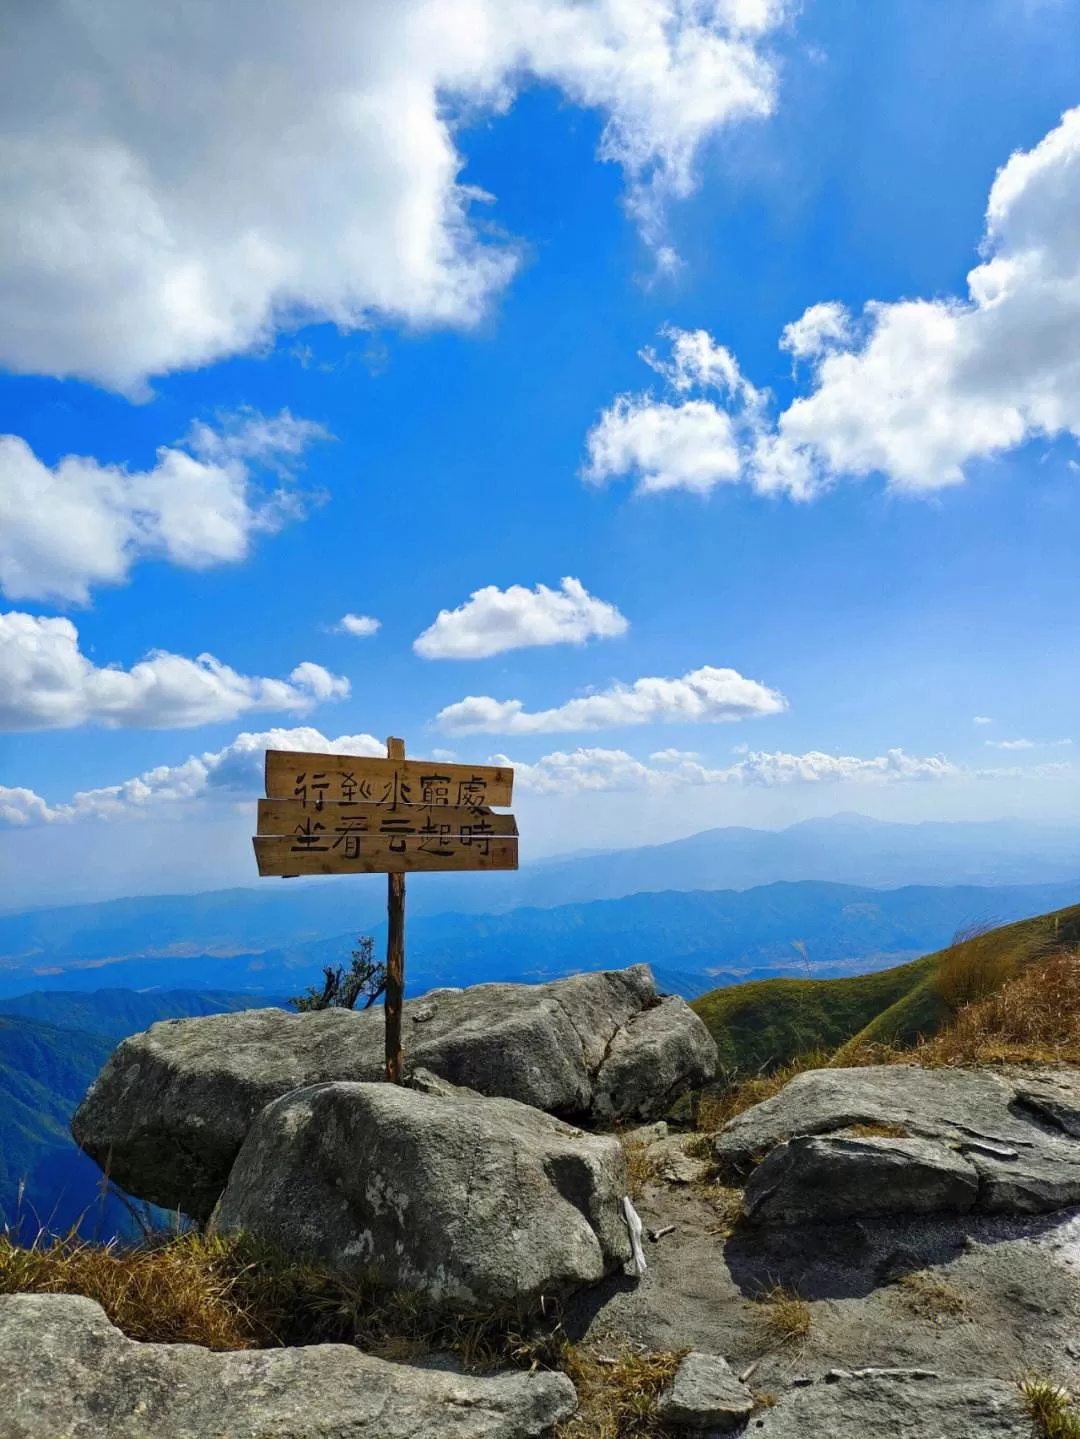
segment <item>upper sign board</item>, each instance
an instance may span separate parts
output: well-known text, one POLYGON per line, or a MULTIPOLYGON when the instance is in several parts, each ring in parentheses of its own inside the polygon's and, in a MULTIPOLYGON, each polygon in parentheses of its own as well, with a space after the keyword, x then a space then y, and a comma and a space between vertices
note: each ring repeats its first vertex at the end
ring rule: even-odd
POLYGON ((449 764, 420 760, 400 760, 267 750, 266 755, 266 796, 272 800, 295 799, 316 810, 324 803, 351 804, 360 803, 395 809, 405 806, 500 807, 512 803, 513 770, 509 768, 449 764))

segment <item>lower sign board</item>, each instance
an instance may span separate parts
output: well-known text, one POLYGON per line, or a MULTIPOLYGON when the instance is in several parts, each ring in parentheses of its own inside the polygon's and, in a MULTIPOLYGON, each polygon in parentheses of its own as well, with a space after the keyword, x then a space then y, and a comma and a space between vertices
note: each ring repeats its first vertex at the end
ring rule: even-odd
POLYGON ((499 837, 517 838, 518 832, 514 816, 479 807, 401 805, 393 811, 373 804, 328 802, 311 805, 298 800, 263 800, 258 801, 257 824, 259 835, 291 836, 316 834, 333 840, 342 835, 353 835, 393 837, 403 835, 499 837))
POLYGON ((465 835, 340 835, 330 831, 324 834, 278 835, 256 836, 253 841, 260 876, 290 876, 353 873, 396 873, 449 870, 515 870, 518 866, 518 838, 465 835))

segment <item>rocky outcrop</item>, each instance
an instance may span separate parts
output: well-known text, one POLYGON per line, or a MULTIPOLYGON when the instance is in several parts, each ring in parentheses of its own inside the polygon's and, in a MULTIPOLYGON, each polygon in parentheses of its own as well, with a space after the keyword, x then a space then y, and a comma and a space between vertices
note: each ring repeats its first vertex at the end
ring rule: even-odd
POLYGON ((0 1298, 0 1431, 5 1439, 149 1439, 323 1439, 332 1434, 337 1439, 540 1439, 577 1407, 573 1386, 563 1375, 546 1373, 475 1376, 384 1361, 339 1344, 219 1354, 194 1345, 135 1343, 115 1328, 95 1301, 70 1295, 16 1295, 0 1298))
POLYGON ((389 1289, 415 1291, 459 1307, 497 1306, 564 1294, 598 1281, 630 1259, 631 1247, 621 1205, 628 1186, 622 1147, 614 1137, 587 1135, 536 1109, 511 1100, 487 1098, 428 1079, 424 1093, 383 1083, 332 1082, 298 1089, 268 1105, 251 1126, 212 1222, 220 1232, 246 1231, 336 1272, 373 1271, 389 1289))
MULTIPOLYGON (((256 1116, 272 1101, 294 1089, 326 1081, 374 1081, 383 1074, 383 1017, 380 1010, 303 1013, 266 1009, 157 1024, 120 1044, 87 1094, 71 1125, 76 1140, 129 1193, 204 1220, 223 1190, 233 1162, 256 1116)), ((704 1025, 680 998, 658 1000, 652 975, 645 965, 625 970, 591 973, 544 985, 494 984, 432 994, 404 1005, 407 1066, 425 1068, 486 1095, 506 1097, 566 1117, 609 1122, 659 1113, 684 1088, 701 1083, 715 1071, 716 1049, 704 1025)))
POLYGON ((942 1377, 924 1371, 867 1369, 850 1373, 834 1370, 817 1383, 803 1382, 754 1419, 751 1431, 756 1439, 902 1439, 1033 1439, 1034 1427, 1017 1385, 998 1380, 942 1377))
POLYGON ((755 1408, 753 1394, 737 1379, 723 1357, 692 1351, 682 1359, 671 1386, 661 1394, 657 1404, 657 1414, 667 1425, 695 1431, 726 1432, 742 1427, 755 1408))
POLYGON ((1072 1134, 1080 1115, 1072 1090, 1050 1075, 1017 1077, 989 1071, 929 1070, 910 1065, 810 1071, 794 1078, 777 1095, 734 1118, 715 1139, 716 1156, 725 1169, 752 1173, 746 1185, 745 1210, 749 1218, 792 1223, 901 1212, 926 1213, 937 1211, 1032 1214, 1049 1212, 1080 1201, 1080 1144, 1072 1134))

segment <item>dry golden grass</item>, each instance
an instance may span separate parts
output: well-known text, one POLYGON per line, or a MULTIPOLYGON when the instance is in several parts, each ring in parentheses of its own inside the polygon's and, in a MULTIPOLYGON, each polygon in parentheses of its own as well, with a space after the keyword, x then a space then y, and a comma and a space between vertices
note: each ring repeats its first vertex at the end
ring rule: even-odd
POLYGON ((647 1144, 631 1135, 626 1136, 620 1135, 620 1141, 627 1164, 629 1194, 632 1199, 640 1199, 646 1184, 658 1177, 658 1170, 654 1161, 649 1157, 647 1144))
POLYGON ((1011 926, 1003 929, 974 929, 956 936, 952 947, 943 953, 935 978, 935 985, 939 994, 955 1012, 1000 990, 1007 982, 1021 974, 1030 966, 1050 957, 1058 946, 1054 934, 1033 930, 1017 934, 1011 926))
POLYGON ((668 1353, 623 1353, 604 1363, 603 1357, 567 1345, 561 1366, 575 1384, 579 1398, 579 1408, 573 1416, 556 1430, 556 1439, 657 1439, 670 1432, 664 1429, 655 1412, 656 1399, 673 1379, 684 1351, 668 1353))
POLYGON ((834 1057, 831 1052, 819 1050, 804 1055, 769 1074, 742 1079, 734 1078, 723 1087, 703 1093, 698 1110, 698 1128, 705 1133, 716 1133, 741 1112, 774 1096, 793 1078, 804 1071, 829 1067, 834 1057))
POLYGON ((953 1286, 939 1276, 920 1271, 902 1275, 897 1282, 897 1287, 908 1306, 921 1317, 938 1321, 962 1319, 968 1311, 967 1300, 953 1286))
POLYGON ((1026 1376, 1020 1383, 1020 1389, 1027 1403, 1032 1417, 1043 1439, 1080 1439, 1080 1414, 1074 1409, 1071 1396, 1065 1388, 1042 1376, 1026 1376))
POLYGON ((809 1304, 792 1290, 777 1283, 757 1300, 760 1322, 768 1337, 774 1342, 781 1344, 795 1343, 806 1338, 810 1333, 812 1325, 812 1314, 809 1304))
POLYGON ((906 1057, 908 1061, 930 1066, 978 1066, 999 1063, 1080 1063, 1080 953, 1060 953, 1030 964, 1004 983, 998 991, 961 1009, 952 1024, 938 1035, 920 1044, 906 1057))
POLYGON ((77 1293, 98 1301, 112 1322, 132 1339, 153 1342, 186 1342, 223 1350, 328 1342, 356 1343, 367 1352, 393 1358, 436 1351, 456 1353, 469 1368, 557 1363, 562 1341, 556 1313, 538 1325, 535 1315, 490 1313, 468 1316, 432 1309, 417 1295, 388 1293, 369 1282, 334 1277, 312 1265, 288 1259, 243 1237, 215 1238, 189 1234, 136 1248, 94 1245, 70 1236, 20 1248, 0 1235, 0 1292, 77 1293))
POLYGON ((909 1132, 904 1126, 887 1123, 869 1122, 867 1123, 858 1123, 848 1126, 844 1133, 853 1137, 906 1138, 909 1132))

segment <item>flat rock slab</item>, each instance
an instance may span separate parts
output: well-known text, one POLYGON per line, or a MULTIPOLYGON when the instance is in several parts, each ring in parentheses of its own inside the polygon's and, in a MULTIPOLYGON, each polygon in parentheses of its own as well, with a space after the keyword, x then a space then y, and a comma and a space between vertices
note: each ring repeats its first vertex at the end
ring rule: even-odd
POLYGON ((900 1065, 812 1071, 795 1077, 777 1095, 737 1116, 717 1136, 714 1150, 723 1168, 748 1173, 765 1159, 764 1174, 754 1174, 747 1186, 747 1215, 796 1222, 931 1209, 1026 1214, 1048 1213, 1080 1201, 1080 1142, 1072 1135, 1080 1114, 1072 1109, 1076 1090, 1065 1081, 978 1070, 927 1069, 900 1065), (859 1135, 857 1126, 884 1130, 882 1134, 859 1135), (964 1190, 976 1187, 969 1204, 964 1190))
POLYGON ((269 1439, 469 1439, 540 1439, 577 1407, 573 1387, 564 1375, 508 1373, 480 1377, 391 1363, 339 1344, 219 1354, 197 1346, 138 1343, 121 1334, 93 1300, 67 1295, 14 1295, 0 1298, 0 1429, 5 1439, 269 1439))
POLYGON ((623 1266, 632 1253, 621 1202, 628 1189, 625 1157, 617 1138, 585 1133, 518 1101, 483 1097, 427 1075, 424 1092, 382 1083, 331 1082, 295 1090, 273 1102, 259 1115, 245 1139, 212 1222, 218 1232, 247 1232, 301 1258, 308 1258, 337 1273, 374 1273, 387 1288, 422 1292, 431 1299, 471 1307, 503 1306, 566 1294, 596 1282, 623 1266))
POLYGON ((1034 1439, 1035 1430, 1025 1403, 1016 1386, 1003 1381, 922 1376, 902 1371, 874 1370, 827 1379, 795 1388, 783 1396, 775 1407, 757 1414, 747 1430, 747 1439, 1034 1439))
MULTIPOLYGON (((159 1023, 120 1044, 90 1089, 71 1123, 75 1139, 128 1193, 205 1220, 223 1189, 233 1162, 254 1119, 266 1105, 293 1089, 328 1080, 373 1081, 383 1078, 384 1026, 382 1010, 293 1013, 267 1009, 159 1023)), ((404 1004, 405 1049, 409 1068, 420 1067, 486 1095, 508 1097, 549 1112, 586 1121, 649 1118, 660 1112, 685 1088, 702 1083, 715 1072, 716 1048, 703 1023, 679 997, 658 998, 650 969, 641 964, 625 970, 590 973, 543 985, 494 984, 437 993, 404 1004)))
POLYGON ((724 1357, 692 1351, 683 1358, 671 1385, 659 1398, 656 1411, 666 1424, 696 1430, 727 1432, 740 1427, 750 1416, 754 1408, 753 1394, 735 1377, 724 1357))

